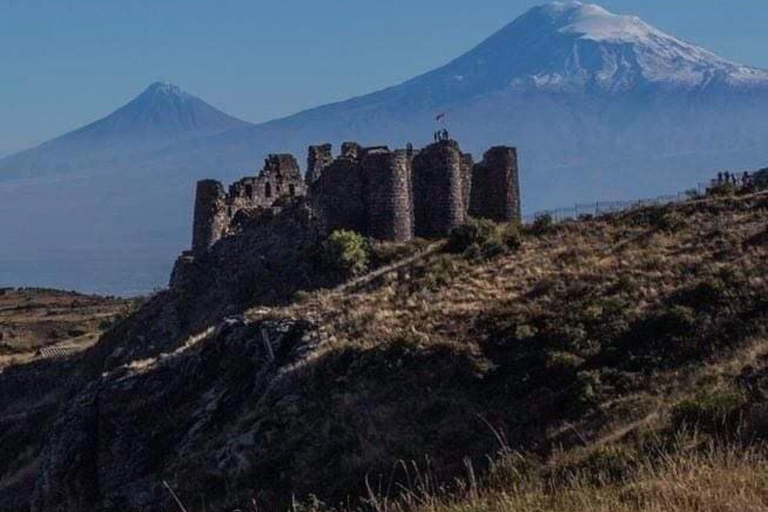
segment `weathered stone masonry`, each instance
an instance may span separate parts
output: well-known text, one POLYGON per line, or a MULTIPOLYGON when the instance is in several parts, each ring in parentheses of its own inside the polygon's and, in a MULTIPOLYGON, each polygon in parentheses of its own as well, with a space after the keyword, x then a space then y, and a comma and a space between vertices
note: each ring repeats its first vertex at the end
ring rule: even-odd
POLYGON ((470 195, 469 216, 486 218, 501 222, 511 219, 519 219, 521 214, 518 180, 518 169, 516 149, 507 147, 495 147, 486 152, 482 162, 474 167, 472 177, 472 185, 470 195))
POLYGON ((292 155, 271 155, 266 159, 263 170, 255 177, 246 177, 232 184, 225 195, 222 183, 214 180, 203 180, 197 183, 192 248, 194 252, 205 251, 221 238, 227 235, 238 215, 243 215, 278 206, 282 199, 306 196, 307 187, 296 160, 292 155))
POLYGON ((363 189, 368 235, 376 239, 403 241, 413 239, 413 201, 411 185, 412 169, 412 155, 404 150, 393 151, 382 150, 366 152, 361 163, 362 169, 363 189))
POLYGON ((467 213, 466 192, 468 188, 466 167, 468 163, 455 141, 442 141, 430 145, 414 157, 413 172, 415 235, 424 238, 433 238, 447 235, 453 227, 465 223, 467 213))
POLYGON ((343 143, 340 156, 333 158, 331 144, 309 147, 306 180, 302 176, 295 158, 290 155, 270 155, 258 177, 247 177, 233 184, 226 194, 221 183, 211 179, 198 182, 194 216, 193 253, 205 251, 221 238, 233 232, 239 217, 256 215, 263 211, 279 209, 281 204, 290 200, 303 201, 313 212, 320 231, 327 233, 337 229, 350 229, 381 240, 406 241, 414 237, 434 238, 446 236, 452 228, 465 222, 468 216, 484 217, 500 222, 520 219, 520 197, 516 149, 508 147, 495 147, 486 152, 482 162, 475 166, 471 155, 462 153, 456 140, 443 140, 419 150, 391 150, 385 146, 364 148, 355 143, 343 143))

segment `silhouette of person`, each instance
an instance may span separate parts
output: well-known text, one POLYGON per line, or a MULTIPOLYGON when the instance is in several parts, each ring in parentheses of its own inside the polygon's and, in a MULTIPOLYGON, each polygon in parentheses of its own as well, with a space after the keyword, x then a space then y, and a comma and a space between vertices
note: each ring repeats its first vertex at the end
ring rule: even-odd
POLYGON ((723 182, 723 172, 718 172, 717 177, 717 182, 718 184, 722 184, 723 182))

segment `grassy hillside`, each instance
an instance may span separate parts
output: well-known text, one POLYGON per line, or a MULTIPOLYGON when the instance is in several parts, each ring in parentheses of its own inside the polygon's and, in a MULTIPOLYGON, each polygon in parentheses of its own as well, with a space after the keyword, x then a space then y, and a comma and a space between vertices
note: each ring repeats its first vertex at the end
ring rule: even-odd
POLYGON ((259 231, 230 239, 215 251, 216 273, 207 272, 205 285, 161 293, 105 335, 95 347, 66 362, 42 361, 6 371, 0 379, 0 509, 165 510, 179 508, 168 487, 189 510, 325 510, 333 508, 433 512, 503 510, 526 512, 536 510, 763 510, 767 507, 765 438, 768 433, 768 193, 710 198, 556 225, 542 221, 529 228, 475 224, 448 240, 367 246, 348 233, 338 237, 336 247, 307 238, 267 252, 295 268, 312 271, 279 274, 283 288, 264 289, 271 273, 256 271, 257 280, 242 279, 267 245, 255 243, 259 231), (334 271, 358 274, 336 288, 294 293, 296 289, 324 282, 315 278, 329 262, 334 271), (280 289, 280 300, 263 300, 280 289))
MULTIPOLYGON (((608 458, 608 471, 626 475, 630 486, 661 486, 673 473, 686 470, 690 493, 719 493, 724 507, 727 496, 743 483, 752 507, 768 506, 765 495, 755 491, 765 480, 765 461, 760 450, 747 456, 741 447, 730 454, 714 447, 707 454, 674 451, 680 433, 694 428, 703 438, 751 443, 767 433, 768 343, 765 320, 768 315, 768 195, 740 197, 716 198, 554 226, 538 225, 523 236, 520 248, 489 257, 475 247, 460 255, 437 251, 341 288, 307 295, 288 308, 252 310, 247 317, 253 322, 275 317, 302 318, 319 327, 323 343, 292 372, 300 390, 287 404, 278 400, 253 415, 279 439, 280 468, 289 474, 285 488, 337 497, 370 492, 363 476, 373 479, 373 495, 390 494, 409 479, 397 460, 417 461, 435 482, 451 483, 457 474, 465 478, 469 460, 479 475, 494 467, 485 456, 505 458, 515 450, 533 454, 544 468, 562 468, 562 458, 608 458), (708 482, 729 471, 731 463, 747 475, 711 488, 708 482)), ((427 500, 426 510, 623 510, 679 510, 662 500, 618 505, 613 499, 627 492, 623 483, 597 488, 587 481, 606 469, 590 467, 556 485, 547 477, 527 475, 523 490, 513 487, 466 497, 464 501, 427 500), (580 508, 571 500, 585 500, 580 508)), ((736 500, 722 510, 749 510, 736 500)))

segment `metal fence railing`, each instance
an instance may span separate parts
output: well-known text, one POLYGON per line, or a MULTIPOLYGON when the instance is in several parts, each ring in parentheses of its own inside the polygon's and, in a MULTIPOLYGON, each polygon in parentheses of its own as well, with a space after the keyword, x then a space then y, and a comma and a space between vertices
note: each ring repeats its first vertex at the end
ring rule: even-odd
MULTIPOLYGON (((533 222, 538 218, 546 216, 550 216, 554 222, 559 222, 593 216, 630 211, 634 209, 652 206, 660 206, 668 204, 684 202, 690 197, 690 193, 681 192, 675 195, 663 195, 655 198, 625 201, 599 201, 587 203, 577 203, 570 207, 563 207, 555 209, 537 211, 529 215, 524 215, 522 219, 524 224, 529 224, 533 222)), ((697 188, 699 194, 701 192, 703 183, 697 188)))

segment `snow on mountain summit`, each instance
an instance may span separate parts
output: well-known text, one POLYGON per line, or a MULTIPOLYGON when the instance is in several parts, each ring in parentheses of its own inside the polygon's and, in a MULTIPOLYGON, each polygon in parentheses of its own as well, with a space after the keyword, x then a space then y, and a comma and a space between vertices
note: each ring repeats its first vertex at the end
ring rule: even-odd
POLYGON ((634 16, 616 15, 597 5, 574 2, 569 4, 553 4, 564 16, 566 22, 558 31, 562 33, 577 34, 582 39, 587 39, 595 41, 603 41, 637 43, 649 43, 654 36, 669 37, 644 22, 638 17, 634 16))
POLYGON ((169 82, 157 81, 148 86, 146 90, 141 94, 152 95, 158 95, 173 96, 183 98, 191 98, 191 96, 185 92, 178 86, 169 82))
MULTIPOLYGON (((559 33, 572 35, 583 41, 592 41, 606 45, 632 45, 632 56, 636 58, 637 70, 642 77, 652 82, 666 82, 682 86, 708 85, 712 80, 720 80, 730 85, 745 85, 755 81, 762 82, 768 81, 768 72, 730 62, 703 48, 683 41, 655 28, 636 16, 613 14, 599 5, 570 2, 556 2, 540 8, 552 17, 559 33)), ((622 63, 617 62, 600 72, 598 78, 609 79, 610 72, 620 70, 622 63)))
POLYGON ((555 2, 531 9, 472 50, 433 74, 432 78, 440 77, 445 86, 460 89, 470 95, 505 89, 519 90, 582 91, 621 93, 653 87, 693 89, 703 87, 768 85, 768 72, 728 61, 703 48, 683 41, 648 24, 638 17, 614 14, 597 5, 578 2, 555 2), (460 80, 458 85, 446 85, 460 80))

